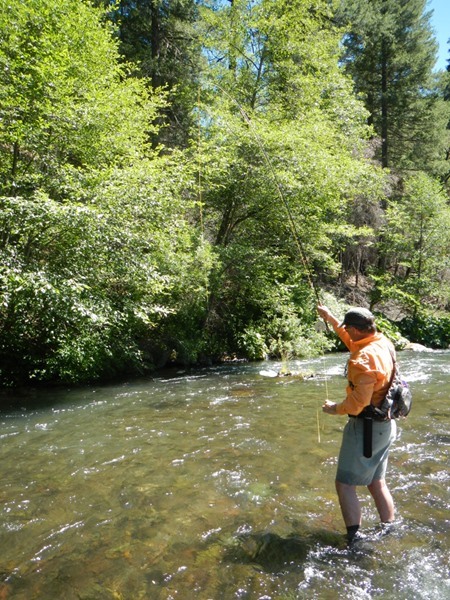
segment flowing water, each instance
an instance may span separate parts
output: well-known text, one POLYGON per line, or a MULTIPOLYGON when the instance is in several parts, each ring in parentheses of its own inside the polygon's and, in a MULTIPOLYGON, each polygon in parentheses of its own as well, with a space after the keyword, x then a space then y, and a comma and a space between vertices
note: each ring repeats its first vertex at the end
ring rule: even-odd
POLYGON ((326 396, 340 400, 344 389, 344 354, 288 364, 291 371, 314 374, 312 378, 267 376, 282 365, 273 363, 231 365, 194 372, 179 372, 119 385, 28 393, 20 397, 21 408, 7 408, 8 398, 3 396, 0 417, 1 458, 0 521, 0 599, 132 600, 149 599, 358 599, 450 599, 450 483, 449 460, 450 438, 450 351, 423 353, 404 351, 398 356, 402 370, 411 384, 414 397, 413 414, 399 424, 399 436, 391 452, 388 480, 398 509, 398 524, 390 534, 381 536, 373 504, 365 489, 361 488, 364 528, 369 536, 348 550, 343 540, 344 528, 333 488, 336 460, 345 418, 323 415, 319 409, 326 396))

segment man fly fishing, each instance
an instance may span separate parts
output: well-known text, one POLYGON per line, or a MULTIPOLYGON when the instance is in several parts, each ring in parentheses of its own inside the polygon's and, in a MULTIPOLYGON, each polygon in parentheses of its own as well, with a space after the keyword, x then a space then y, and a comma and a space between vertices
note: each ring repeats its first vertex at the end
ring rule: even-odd
POLYGON ((383 526, 394 521, 395 511, 393 499, 385 481, 389 449, 396 436, 396 420, 385 420, 377 415, 376 408, 380 406, 389 388, 393 369, 394 347, 386 337, 377 331, 373 314, 365 308, 353 308, 346 313, 342 324, 326 306, 320 305, 316 308, 323 320, 331 325, 350 352, 347 371, 348 384, 345 399, 339 403, 326 401, 322 408, 325 413, 332 415, 348 415, 349 419, 345 426, 338 462, 336 477, 336 488, 346 529, 349 543, 361 535, 358 531, 361 525, 361 509, 355 486, 367 486, 373 498, 383 526))

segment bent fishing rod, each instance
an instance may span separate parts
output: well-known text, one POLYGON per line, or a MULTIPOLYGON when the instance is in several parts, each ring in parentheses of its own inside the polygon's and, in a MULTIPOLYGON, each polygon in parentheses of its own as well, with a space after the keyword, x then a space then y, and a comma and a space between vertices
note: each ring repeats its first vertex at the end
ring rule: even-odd
MULTIPOLYGON (((248 127, 251 134, 256 142, 271 175, 277 191, 282 203, 285 208, 293 237, 295 242, 305 270, 309 285, 314 294, 318 304, 322 304, 318 289, 314 282, 313 273, 296 225, 290 206, 283 192, 276 173, 262 141, 255 130, 251 119, 239 101, 235 98, 217 82, 213 83, 231 102, 235 104, 248 127)), ((326 330, 329 331, 328 323, 324 320, 326 330)))
MULTIPOLYGON (((235 104, 248 127, 251 134, 254 138, 269 170, 276 188, 278 194, 286 211, 292 234, 295 242, 305 270, 309 284, 317 300, 318 304, 322 303, 317 287, 314 282, 313 274, 302 242, 289 204, 283 192, 276 173, 270 159, 260 138, 254 129, 251 119, 240 103, 216 82, 217 87, 235 104)), ((324 321, 327 331, 329 330, 327 322, 324 321)))
MULTIPOLYGON (((237 100, 230 95, 226 90, 216 83, 217 87, 235 104, 248 127, 250 132, 257 144, 271 175, 279 196, 287 214, 291 230, 293 236, 307 276, 308 282, 317 300, 318 304, 322 304, 318 289, 314 282, 311 268, 303 245, 289 204, 283 192, 276 173, 261 139, 254 129, 252 121, 247 113, 237 100)), ((320 406, 316 407, 316 416, 318 443, 321 444, 320 425, 320 406)), ((328 387, 326 377, 325 384, 326 400, 328 400, 328 387)), ((327 332, 329 332, 328 322, 324 318, 323 320, 327 332)))

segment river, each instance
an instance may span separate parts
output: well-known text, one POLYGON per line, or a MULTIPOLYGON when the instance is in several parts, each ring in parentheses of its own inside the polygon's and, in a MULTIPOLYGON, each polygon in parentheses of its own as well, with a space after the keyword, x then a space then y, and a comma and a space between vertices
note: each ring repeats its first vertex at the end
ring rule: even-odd
POLYGON ((320 407, 326 397, 341 400, 345 382, 343 375, 345 354, 333 354, 314 360, 289 362, 289 370, 306 376, 269 377, 268 369, 279 371, 279 363, 233 364, 191 372, 175 371, 153 378, 105 386, 27 392, 15 397, 21 408, 8 408, 8 395, 3 395, 0 416, 1 459, 0 524, 0 599, 131 600, 152 599, 251 600, 338 599, 450 599, 450 426, 450 351, 419 352, 399 352, 399 363, 412 388, 414 399, 412 414, 399 423, 399 435, 391 452, 388 480, 398 511, 397 525, 389 535, 381 535, 374 506, 366 490, 361 489, 365 538, 349 550, 343 541, 344 528, 334 490, 336 460, 345 418, 321 414, 320 407))

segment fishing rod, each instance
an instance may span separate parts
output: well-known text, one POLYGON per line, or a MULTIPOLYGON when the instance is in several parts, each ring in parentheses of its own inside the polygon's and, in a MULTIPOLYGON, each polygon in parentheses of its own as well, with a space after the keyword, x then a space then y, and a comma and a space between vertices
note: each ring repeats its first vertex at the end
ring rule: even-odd
MULTIPOLYGON (((313 273, 296 225, 290 206, 284 195, 277 176, 271 161, 259 136, 255 130, 251 119, 237 99, 235 98, 217 82, 213 83, 230 101, 236 105, 245 122, 248 126, 251 134, 255 139, 260 151, 271 174, 278 194, 286 211, 292 234, 304 267, 307 277, 309 285, 314 294, 318 304, 322 303, 317 287, 314 282, 313 273)), ((198 93, 198 107, 200 104, 200 87, 198 93)), ((326 330, 329 331, 327 322, 324 320, 326 330)), ((200 139, 200 121, 198 135, 200 139)), ((199 177, 199 190, 201 189, 200 184, 200 174, 199 177)))
MULTIPOLYGON (((279 196, 286 211, 293 236, 307 276, 308 282, 317 300, 318 304, 322 303, 317 287, 314 282, 312 271, 303 245, 289 204, 283 192, 273 165, 259 136, 255 131, 251 119, 240 103, 216 82, 217 87, 235 104, 248 127, 250 132, 254 138, 269 170, 271 174, 279 196)), ((320 405, 316 406, 316 418, 318 443, 321 444, 321 436, 320 431, 321 427, 320 418, 320 405)), ((325 389, 326 401, 328 401, 328 387, 327 380, 325 377, 325 389)), ((323 319, 327 332, 329 332, 327 320, 323 319)))
MULTIPOLYGON (((272 163, 260 138, 254 129, 251 119, 240 103, 224 89, 220 85, 216 83, 217 86, 237 107, 255 140, 267 166, 269 169, 279 196, 286 211, 292 234, 295 242, 305 270, 309 284, 319 304, 322 303, 317 287, 314 282, 313 273, 302 242, 289 204, 284 194, 275 171, 272 163)), ((328 332, 328 323, 324 321, 327 330, 328 332)))

